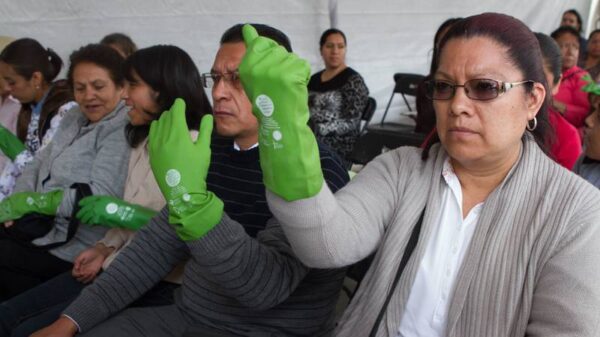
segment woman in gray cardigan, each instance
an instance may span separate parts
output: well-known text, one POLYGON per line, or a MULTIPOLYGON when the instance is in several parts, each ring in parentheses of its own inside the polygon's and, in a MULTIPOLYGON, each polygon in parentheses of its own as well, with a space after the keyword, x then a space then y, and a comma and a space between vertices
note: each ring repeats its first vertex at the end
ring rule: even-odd
MULTIPOLYGON (((282 52, 247 33, 248 51, 240 68, 240 76, 252 102, 257 102, 254 111, 264 129, 278 127, 276 141, 304 139, 295 147, 261 142, 259 146, 269 206, 281 223, 297 255, 310 267, 333 268, 352 264, 375 252, 374 260, 336 331, 336 336, 450 336, 454 337, 511 336, 598 336, 600 305, 600 192, 548 158, 544 151, 548 93, 539 46, 533 34, 521 21, 505 15, 486 13, 461 20, 453 25, 440 43, 439 67, 428 85, 428 95, 434 102, 440 143, 425 150, 403 147, 379 156, 345 187, 334 194, 323 184, 313 188, 314 183, 323 181, 314 169, 310 135, 304 132, 303 109, 298 99, 295 114, 278 110, 287 91, 289 100, 300 92, 303 75, 289 54, 282 63, 282 52), (304 180, 289 177, 313 177, 304 180), (405 268, 400 268, 404 256, 405 268)), ((265 131, 260 141, 271 140, 265 131)))
MULTIPOLYGON (((67 112, 52 142, 34 158, 17 181, 15 193, 0 203, 0 216, 7 227, 24 215, 34 212, 55 216, 53 226, 47 234, 33 241, 33 245, 44 245, 65 240, 69 221, 74 207, 76 191, 71 187, 73 183, 87 183, 94 194, 122 197, 127 170, 130 147, 127 145, 124 129, 127 122, 127 108, 121 99, 124 81, 121 71, 122 57, 110 47, 98 45, 88 45, 72 53, 68 75, 78 106, 67 112)), ((107 228, 82 225, 68 243, 49 251, 28 247, 5 235, 0 235, 0 301, 5 300, 72 268, 72 262, 81 251, 97 242, 104 234, 107 228)), ((21 225, 17 220, 13 226, 21 225)))

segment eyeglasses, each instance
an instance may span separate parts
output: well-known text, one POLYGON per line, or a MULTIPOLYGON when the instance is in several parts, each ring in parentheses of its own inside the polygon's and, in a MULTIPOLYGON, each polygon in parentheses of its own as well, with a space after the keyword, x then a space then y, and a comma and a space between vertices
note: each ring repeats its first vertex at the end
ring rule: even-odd
POLYGON ((239 71, 233 71, 235 72, 221 73, 222 74, 216 73, 204 73, 201 75, 203 86, 206 88, 211 88, 219 83, 223 78, 227 82, 231 83, 236 86, 239 85, 239 71))
POLYGON ((454 97, 457 87, 463 87, 465 90, 466 96, 473 100, 490 100, 496 98, 516 86, 524 84, 532 84, 535 82, 530 80, 509 83, 488 79, 472 79, 461 85, 455 84, 449 81, 441 80, 433 80, 425 81, 427 92, 426 96, 430 99, 435 100, 449 100, 454 97))

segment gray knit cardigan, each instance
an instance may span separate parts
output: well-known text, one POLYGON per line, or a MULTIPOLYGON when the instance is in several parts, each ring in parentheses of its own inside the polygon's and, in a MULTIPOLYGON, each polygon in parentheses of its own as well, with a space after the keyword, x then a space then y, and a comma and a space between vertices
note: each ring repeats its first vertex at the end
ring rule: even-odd
MULTIPOLYGON (((479 217, 473 237, 459 271, 449 307, 446 335, 450 337, 513 336, 600 336, 600 192, 582 179, 553 162, 543 153, 530 136, 525 136, 521 156, 502 183, 488 196, 479 217)), ((314 197, 289 203, 268 191, 268 200, 272 211, 281 222, 294 250, 304 263, 312 267, 334 267, 351 264, 378 250, 373 263, 336 331, 336 336, 367 337, 388 293, 411 232, 423 208, 427 206, 418 243, 393 294, 377 336, 396 336, 417 270, 433 231, 440 209, 442 194, 442 165, 448 154, 440 146, 432 148, 428 161, 420 160, 421 150, 405 147, 383 154, 372 162, 344 188, 333 195, 326 186, 314 197)))

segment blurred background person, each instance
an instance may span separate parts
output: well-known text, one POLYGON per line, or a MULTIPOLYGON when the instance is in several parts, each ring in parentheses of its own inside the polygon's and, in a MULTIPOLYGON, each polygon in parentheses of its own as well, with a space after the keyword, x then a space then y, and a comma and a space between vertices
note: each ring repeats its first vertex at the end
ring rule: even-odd
POLYGON ((578 63, 583 63, 583 57, 587 50, 587 40, 582 36, 583 30, 583 24, 582 17, 576 9, 569 9, 563 13, 561 21, 560 27, 566 27, 564 26, 575 28, 579 42, 579 47, 580 53, 578 59, 578 63))
POLYGON ((588 83, 582 78, 588 74, 585 70, 577 66, 577 62, 579 53, 579 34, 575 29, 569 26, 563 26, 554 31, 551 36, 557 43, 560 49, 562 58, 562 77, 558 92, 554 95, 553 106, 568 121, 577 128, 581 137, 583 133, 584 120, 589 112, 590 106, 587 93, 580 90, 588 83))
MULTIPOLYGON (((554 135, 549 137, 549 146, 551 154, 556 161, 567 169, 571 170, 575 164, 581 153, 581 139, 576 128, 571 124, 557 111, 550 105, 548 112, 549 121, 554 131, 554 135)), ((543 59, 544 71, 548 85, 552 95, 557 93, 561 81, 562 61, 560 49, 556 43, 551 37, 541 33, 534 33, 540 45, 543 59)), ((550 99, 554 99, 550 94, 550 99)))
POLYGON ((361 75, 346 65, 347 40, 345 34, 340 30, 332 28, 322 33, 319 44, 321 55, 326 68, 312 75, 308 84, 309 96, 310 122, 319 141, 327 145, 345 161, 346 167, 350 168, 351 163, 348 157, 352 153, 355 143, 359 136, 361 119, 362 114, 367 104, 369 91, 361 75))
POLYGON ((108 35, 107 35, 101 39, 100 44, 106 45, 114 49, 118 52, 125 58, 129 57, 132 54, 137 50, 137 46, 129 36, 125 34, 121 33, 113 33, 108 35))

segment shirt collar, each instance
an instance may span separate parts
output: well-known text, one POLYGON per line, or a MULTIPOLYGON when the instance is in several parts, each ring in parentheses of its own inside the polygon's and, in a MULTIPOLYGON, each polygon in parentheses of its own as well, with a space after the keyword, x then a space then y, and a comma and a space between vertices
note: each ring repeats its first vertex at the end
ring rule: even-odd
POLYGON ((251 150, 258 147, 258 142, 248 148, 244 150, 241 150, 241 149, 238 144, 234 141, 233 144, 233 146, 236 151, 246 151, 251 150))

